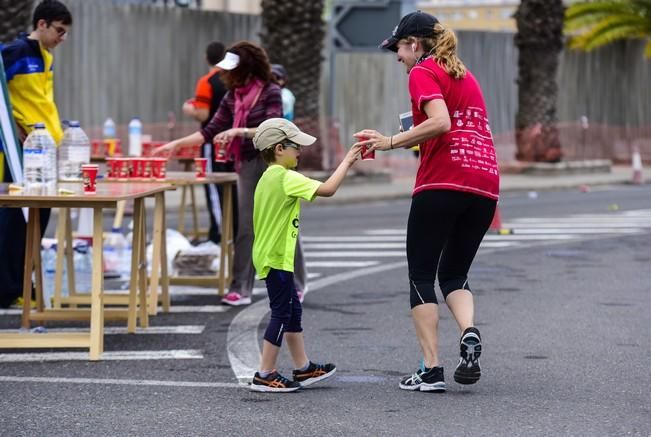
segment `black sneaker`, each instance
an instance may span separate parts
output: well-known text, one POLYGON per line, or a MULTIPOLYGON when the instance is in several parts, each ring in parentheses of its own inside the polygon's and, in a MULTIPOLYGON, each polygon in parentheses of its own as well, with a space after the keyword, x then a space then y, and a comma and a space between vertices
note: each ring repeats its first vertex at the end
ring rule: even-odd
POLYGON ((447 387, 444 381, 444 368, 440 366, 430 368, 426 371, 421 366, 414 374, 404 377, 401 381, 399 387, 404 390, 430 392, 445 392, 447 387))
POLYGON ((291 381, 278 373, 275 370, 264 379, 257 371, 255 374, 251 383, 250 388, 252 391, 263 392, 292 392, 301 388, 301 386, 298 382, 291 381))
POLYGON ((306 370, 293 370, 293 378, 294 382, 298 383, 302 386, 305 387, 328 378, 336 372, 336 367, 333 363, 319 364, 311 362, 306 370))
POLYGON ((460 358, 454 374, 454 380, 460 384, 474 384, 480 379, 481 373, 479 358, 482 350, 480 333, 478 329, 474 327, 470 327, 465 330, 460 341, 460 358))

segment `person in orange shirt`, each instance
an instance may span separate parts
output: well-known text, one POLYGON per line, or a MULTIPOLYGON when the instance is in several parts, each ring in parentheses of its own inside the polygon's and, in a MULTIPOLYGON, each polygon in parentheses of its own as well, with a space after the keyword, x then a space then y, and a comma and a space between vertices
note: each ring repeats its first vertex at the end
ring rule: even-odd
MULTIPOLYGON (((183 113, 199 122, 202 128, 212 119, 219 105, 227 90, 220 77, 221 69, 215 65, 224 58, 225 49, 223 44, 215 41, 206 46, 205 59, 210 68, 208 72, 197 81, 194 98, 187 100, 183 106, 183 113)), ((220 228, 222 193, 221 187, 210 184, 204 186, 210 218, 209 239, 218 244, 221 238, 220 228)), ((201 157, 208 157, 207 172, 234 172, 234 162, 215 162, 214 147, 212 143, 205 143, 201 149, 201 157)), ((233 213, 237 214, 237 208, 235 204, 233 213)), ((237 223, 236 215, 234 222, 237 223)))

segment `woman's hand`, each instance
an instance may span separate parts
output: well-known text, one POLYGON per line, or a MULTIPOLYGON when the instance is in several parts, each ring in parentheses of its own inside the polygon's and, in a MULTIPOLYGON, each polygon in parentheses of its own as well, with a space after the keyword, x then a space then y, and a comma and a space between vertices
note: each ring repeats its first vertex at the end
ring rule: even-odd
POLYGON ((387 137, 374 130, 365 129, 361 131, 354 134, 353 137, 359 141, 355 145, 367 146, 369 151, 376 150, 386 151, 391 149, 391 137, 387 137))
POLYGON ((176 141, 172 141, 162 146, 153 149, 152 154, 155 156, 168 156, 172 155, 177 147, 177 145, 176 141))
POLYGON ((218 143, 224 143, 228 144, 236 137, 240 136, 244 136, 244 128, 232 128, 221 132, 214 137, 213 142, 218 143))

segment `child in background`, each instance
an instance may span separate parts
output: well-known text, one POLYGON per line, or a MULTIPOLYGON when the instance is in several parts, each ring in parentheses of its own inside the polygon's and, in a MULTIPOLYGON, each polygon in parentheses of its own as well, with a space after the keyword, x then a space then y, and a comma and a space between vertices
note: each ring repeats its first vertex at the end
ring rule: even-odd
POLYGON ((254 374, 250 390, 262 392, 291 392, 332 376, 337 371, 334 363, 318 364, 310 361, 306 355, 301 323, 302 309, 293 280, 294 257, 299 228, 300 199, 311 201, 317 196, 331 197, 340 186, 347 172, 359 156, 361 146, 353 146, 333 174, 324 183, 308 178, 293 170, 297 165, 301 147, 312 145, 317 139, 302 132, 291 122, 282 118, 271 118, 258 126, 253 142, 268 167, 260 179, 255 190, 253 217, 254 238, 253 251, 253 262, 259 279, 265 279, 271 311, 271 317, 265 332, 260 370, 254 374), (285 336, 294 363, 293 380, 289 380, 275 370, 278 354, 285 336))

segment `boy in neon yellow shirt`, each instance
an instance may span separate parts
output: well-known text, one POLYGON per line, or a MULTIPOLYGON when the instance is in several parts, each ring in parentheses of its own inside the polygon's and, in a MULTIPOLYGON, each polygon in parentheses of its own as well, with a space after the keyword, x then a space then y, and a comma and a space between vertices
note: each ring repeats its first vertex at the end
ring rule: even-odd
POLYGON ((271 317, 264 336, 262 358, 259 371, 254 375, 250 390, 264 392, 291 392, 332 376, 336 371, 335 364, 317 364, 308 359, 305 350, 301 324, 302 307, 294 285, 293 273, 295 250, 298 236, 301 199, 312 201, 317 196, 331 197, 341 184, 347 172, 359 156, 360 146, 351 148, 337 169, 324 183, 308 178, 293 170, 297 165, 301 147, 312 145, 317 139, 302 132, 290 121, 280 118, 271 118, 258 126, 253 142, 263 159, 269 166, 258 182, 254 195, 253 227, 254 231, 253 260, 258 279, 265 279, 271 308, 271 317), (278 354, 285 336, 294 363, 293 380, 284 377, 275 370, 278 354))

